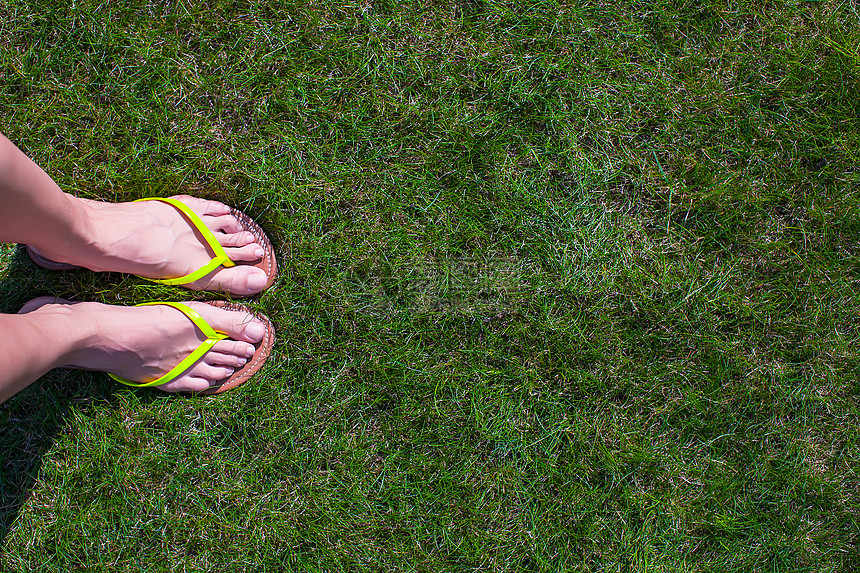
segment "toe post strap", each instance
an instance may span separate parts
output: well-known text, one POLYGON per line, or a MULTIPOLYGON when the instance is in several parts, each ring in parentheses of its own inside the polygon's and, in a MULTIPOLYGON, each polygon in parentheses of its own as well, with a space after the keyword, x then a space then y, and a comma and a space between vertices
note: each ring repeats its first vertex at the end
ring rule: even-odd
POLYGON ((136 306, 143 306, 164 305, 172 307, 180 311, 193 322, 196 327, 207 337, 197 348, 178 364, 165 374, 154 380, 146 382, 137 382, 109 373, 110 377, 123 384, 135 387, 147 387, 158 386, 174 380, 197 362, 219 341, 228 338, 227 334, 216 331, 195 311, 186 305, 176 302, 153 302, 151 303, 144 303, 136 306))
POLYGON ((180 211, 199 232, 205 240, 215 255, 210 261, 192 273, 179 277, 167 279, 147 279, 155 282, 168 285, 182 285, 191 283, 202 278, 220 266, 232 267, 236 264, 231 260, 212 232, 198 215, 183 202, 171 197, 151 197, 139 199, 135 201, 159 201, 170 205, 180 211))

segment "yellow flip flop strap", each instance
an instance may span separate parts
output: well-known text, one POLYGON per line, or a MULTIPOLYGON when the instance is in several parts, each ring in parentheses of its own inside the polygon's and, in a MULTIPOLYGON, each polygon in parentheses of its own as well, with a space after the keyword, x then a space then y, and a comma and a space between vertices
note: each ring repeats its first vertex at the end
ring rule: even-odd
POLYGON ((184 313, 207 338, 206 340, 184 359, 167 373, 156 379, 148 382, 137 382, 112 374, 107 374, 115 380, 126 385, 137 387, 144 387, 157 386, 171 381, 186 371, 214 346, 218 341, 228 338, 227 334, 216 331, 194 310, 183 304, 175 302, 153 302, 140 304, 135 306, 164 305, 170 306, 184 313))
POLYGON ((216 255, 209 262, 190 274, 180 277, 168 279, 146 279, 155 282, 168 285, 181 285, 193 282, 207 275, 219 266, 230 267, 236 266, 234 262, 230 260, 227 254, 214 235, 197 214, 181 201, 171 198, 149 197, 135 201, 159 201, 169 204, 179 210, 201 234, 216 255))

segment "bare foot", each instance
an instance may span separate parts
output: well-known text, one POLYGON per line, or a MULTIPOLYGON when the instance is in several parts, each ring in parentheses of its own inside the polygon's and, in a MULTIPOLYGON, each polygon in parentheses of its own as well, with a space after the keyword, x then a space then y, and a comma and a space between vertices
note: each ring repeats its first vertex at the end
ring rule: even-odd
MULTIPOLYGON (((38 254, 53 260, 83 267, 99 272, 110 271, 129 273, 153 279, 166 279, 184 276, 198 269, 211 260, 213 254, 200 234, 181 212, 171 205, 156 201, 112 203, 78 199, 83 211, 80 226, 85 229, 85 239, 79 240, 72 238, 65 244, 38 248, 38 254)), ((226 204, 183 195, 174 196, 193 210, 213 233, 232 261, 250 263, 258 261, 264 256, 264 249, 251 232, 245 231, 226 204)), ((238 264, 231 268, 220 267, 198 280, 182 286, 195 290, 220 290, 240 297, 260 293, 269 279, 264 271, 251 265, 238 264)))
MULTIPOLYGON (((72 303, 49 297, 41 297, 28 302, 18 313, 66 313, 82 336, 76 348, 69 356, 68 362, 57 367, 78 368, 112 373, 134 381, 144 382, 154 380, 168 372, 199 346, 206 338, 182 312, 165 305, 136 307, 116 306, 90 302, 72 303)), ((252 356, 265 335, 265 325, 247 313, 225 310, 200 302, 183 303, 197 312, 216 330, 227 334, 230 338, 217 342, 207 354, 185 372, 170 382, 156 387, 167 392, 200 392, 217 385, 246 363, 252 356)))

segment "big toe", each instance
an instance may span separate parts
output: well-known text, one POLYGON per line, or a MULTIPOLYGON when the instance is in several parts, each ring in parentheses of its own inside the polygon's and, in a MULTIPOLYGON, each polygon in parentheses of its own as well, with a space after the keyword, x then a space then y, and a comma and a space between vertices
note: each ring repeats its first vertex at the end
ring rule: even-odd
POLYGON ((218 331, 226 333, 228 337, 235 341, 249 343, 255 345, 260 343, 266 335, 267 326, 247 308, 235 305, 236 310, 231 309, 226 302, 223 306, 205 303, 187 303, 202 316, 211 327, 218 331))
POLYGON ((217 269, 202 279, 189 286, 197 290, 218 290, 230 293, 237 296, 248 296, 260 293, 266 285, 268 278, 264 271, 256 267, 248 265, 238 265, 231 267, 217 269))

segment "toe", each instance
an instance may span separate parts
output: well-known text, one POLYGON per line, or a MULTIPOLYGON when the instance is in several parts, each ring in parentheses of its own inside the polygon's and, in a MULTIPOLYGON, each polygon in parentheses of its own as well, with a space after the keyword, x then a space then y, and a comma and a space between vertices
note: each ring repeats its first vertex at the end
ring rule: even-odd
POLYGON ((240 261, 245 262, 250 261, 254 261, 262 259, 265 253, 262 247, 259 244, 253 243, 242 247, 230 248, 224 249, 231 261, 240 261))
POLYGON ((230 214, 230 207, 220 202, 207 200, 187 195, 177 195, 172 197, 183 202, 189 207, 198 215, 202 217, 207 216, 218 216, 230 214))
POLYGON ((197 377, 202 378, 213 384, 217 383, 229 377, 234 372, 234 368, 223 366, 214 366, 205 362, 197 363, 188 374, 191 377, 197 377))
POLYGON ((220 231, 229 234, 240 233, 244 229, 236 218, 229 214, 223 214, 225 215, 203 217, 202 220, 211 231, 216 232, 220 231))
POLYGON ((206 355, 204 359, 205 362, 213 366, 218 366, 236 368, 242 367, 247 361, 246 357, 233 354, 224 354, 210 350, 206 355))
POLYGON ((232 233, 228 234, 224 233, 218 233, 215 235, 219 243, 223 247, 241 247, 249 245, 255 242, 256 239, 252 232, 243 231, 245 232, 232 233))
POLYGON ((207 390, 213 386, 216 382, 203 377, 195 375, 184 375, 182 377, 162 385, 157 386, 157 388, 166 392, 201 392, 207 390))
POLYGON ((263 290, 267 281, 267 277, 264 271, 255 267, 251 267, 245 282, 245 286, 249 293, 257 293, 263 290))
POLYGON ((214 352, 223 355, 233 355, 239 357, 250 358, 254 353, 256 349, 254 345, 245 341, 227 340, 223 340, 216 343, 213 347, 210 353, 214 352))
MULTIPOLYGON (((249 312, 228 310, 204 303, 186 303, 199 313, 215 330, 226 333, 228 337, 236 341, 254 344, 259 343, 265 335, 266 326, 249 312)), ((222 351, 213 347, 213 350, 222 351)))
POLYGON ((193 377, 189 376, 184 381, 183 386, 181 391, 188 392, 202 392, 212 387, 216 383, 213 381, 202 377, 196 376, 193 377))
POLYGON ((249 296, 257 294, 263 290, 268 279, 266 273, 262 270, 253 266, 240 265, 227 268, 222 267, 217 269, 202 279, 186 286, 199 290, 219 290, 230 293, 236 296, 249 296))

